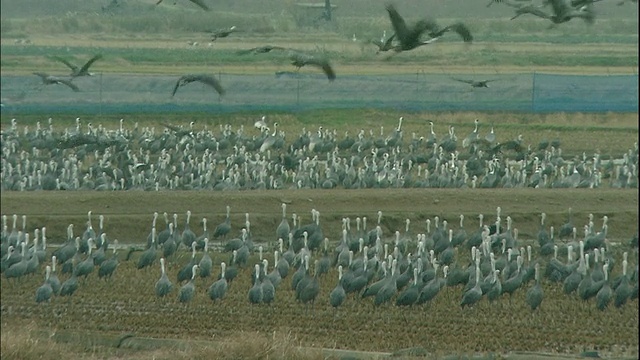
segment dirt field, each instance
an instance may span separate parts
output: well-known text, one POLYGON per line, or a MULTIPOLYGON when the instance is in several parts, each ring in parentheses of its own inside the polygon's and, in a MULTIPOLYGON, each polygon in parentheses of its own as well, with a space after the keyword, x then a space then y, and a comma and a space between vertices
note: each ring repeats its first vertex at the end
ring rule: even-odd
MULTIPOLYGON (((418 346, 435 353, 470 352, 546 351, 564 353, 578 353, 584 350, 598 350, 603 355, 638 355, 638 304, 636 299, 620 309, 610 308, 600 314, 592 300, 585 302, 564 294, 561 285, 543 281, 544 299, 541 308, 533 314, 524 300, 528 284, 516 292, 510 302, 506 294, 494 305, 484 299, 474 308, 459 309, 462 287, 445 287, 429 305, 403 308, 390 304, 375 308, 370 298, 358 300, 350 296, 336 313, 328 303, 328 295, 337 283, 336 269, 320 279, 321 290, 314 307, 308 309, 295 301, 290 277, 285 278, 276 292, 276 301, 271 305, 251 306, 247 298, 251 268, 243 269, 231 285, 224 300, 214 305, 204 292, 214 280, 197 278, 194 301, 185 305, 177 301, 176 273, 190 259, 183 247, 176 258, 169 260, 168 273, 175 290, 167 299, 156 298, 153 288, 160 274, 157 264, 151 269, 135 270, 138 253, 125 262, 126 247, 119 252, 120 264, 111 282, 99 280, 95 270, 71 298, 55 298, 50 305, 37 305, 33 299, 35 290, 42 282, 41 276, 29 276, 16 283, 2 282, 2 321, 33 321, 45 328, 100 331, 112 334, 132 332, 139 336, 202 339, 219 339, 239 331, 275 332, 294 332, 303 345, 370 351, 389 351, 418 346)), ((552 191, 499 189, 487 191, 434 190, 298 191, 209 192, 49 193, 2 193, 2 214, 28 214, 28 228, 47 226, 48 238, 54 243, 61 243, 67 224, 74 223, 78 232, 82 232, 87 210, 92 210, 94 215, 105 214, 105 231, 111 240, 118 239, 124 244, 144 242, 149 231, 152 211, 178 213, 181 229, 186 210, 193 211, 192 229, 198 236, 202 231, 198 221, 205 215, 213 226, 224 220, 224 206, 231 206, 232 235, 238 234, 246 212, 250 215, 253 240, 271 250, 275 242, 275 229, 281 219, 280 202, 289 203, 287 212, 301 215, 303 224, 310 222, 310 211, 313 207, 322 213, 320 223, 333 249, 339 240, 341 217, 368 216, 370 224, 375 224, 376 212, 381 211, 384 243, 392 243, 392 231, 403 231, 404 219, 411 219, 411 233, 425 232, 425 219, 437 216, 449 220, 453 229, 459 228, 456 219, 460 212, 466 216, 465 227, 469 233, 477 228, 477 214, 484 213, 488 220, 493 220, 496 206, 501 206, 503 216, 512 216, 522 245, 532 244, 537 259, 537 245, 532 241, 538 229, 539 212, 548 213, 548 224, 558 227, 565 222, 568 206, 574 209, 574 222, 579 226, 585 223, 589 213, 593 213, 598 227, 604 214, 610 218, 611 249, 617 260, 637 228, 638 190, 564 190, 552 191)), ((212 252, 215 277, 219 272, 219 261, 228 261, 230 255, 212 252)), ((463 268, 470 259, 465 251, 456 256, 463 268)), ((632 269, 637 263, 636 252, 631 255, 632 269)), ((621 267, 617 265, 612 277, 619 275, 621 267)), ((63 282, 69 275, 59 274, 63 282)), ((265 257, 272 261, 270 250, 265 257)))

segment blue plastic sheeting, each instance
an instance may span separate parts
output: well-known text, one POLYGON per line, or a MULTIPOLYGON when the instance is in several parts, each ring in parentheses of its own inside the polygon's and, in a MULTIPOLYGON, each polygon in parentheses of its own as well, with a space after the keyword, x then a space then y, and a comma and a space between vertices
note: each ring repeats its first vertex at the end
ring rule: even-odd
POLYGON ((299 111, 330 108, 339 109, 371 108, 413 111, 506 111, 529 112, 638 112, 638 77, 633 75, 621 76, 589 76, 534 74, 497 75, 493 76, 430 74, 423 73, 396 75, 356 75, 340 76, 332 83, 316 70, 303 68, 299 73, 287 72, 271 75, 215 74, 228 93, 222 98, 211 89, 201 83, 192 83, 179 89, 173 98, 171 93, 179 76, 103 74, 92 77, 75 78, 74 82, 82 91, 77 93, 63 85, 49 85, 41 88, 39 78, 35 76, 2 76, 1 81, 3 114, 54 113, 101 114, 130 113, 164 113, 197 112, 219 113, 245 111, 299 111), (489 79, 489 88, 475 88, 454 79, 482 80, 489 79))

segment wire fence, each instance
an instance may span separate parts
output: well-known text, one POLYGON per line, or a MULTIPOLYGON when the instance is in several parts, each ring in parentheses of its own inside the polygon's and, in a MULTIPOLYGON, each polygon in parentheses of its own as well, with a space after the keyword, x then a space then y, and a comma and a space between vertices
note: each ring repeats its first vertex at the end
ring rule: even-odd
POLYGON ((638 112, 638 75, 559 75, 535 73, 491 76, 461 75, 429 74, 419 71, 414 74, 390 75, 338 75, 337 81, 329 82, 323 74, 302 68, 301 72, 281 72, 271 75, 216 73, 227 94, 222 98, 204 84, 195 83, 181 87, 172 98, 171 93, 179 76, 104 74, 73 79, 81 91, 76 93, 64 85, 52 85, 42 86, 37 76, 1 76, 2 111, 5 114, 52 113, 87 113, 92 114, 190 112, 281 111, 296 111, 332 108, 372 108, 414 111, 509 111, 542 113, 547 112, 638 112), (457 80, 491 80, 486 88, 477 88, 457 80))

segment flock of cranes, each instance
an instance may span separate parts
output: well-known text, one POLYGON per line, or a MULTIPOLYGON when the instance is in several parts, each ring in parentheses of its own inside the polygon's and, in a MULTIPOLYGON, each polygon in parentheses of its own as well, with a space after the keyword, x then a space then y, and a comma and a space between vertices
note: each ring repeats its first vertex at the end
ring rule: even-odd
POLYGON ((519 2, 513 2, 509 0, 492 0, 487 6, 491 5, 495 2, 507 5, 515 9, 515 15, 510 19, 513 20, 525 14, 530 14, 552 22, 551 28, 555 25, 567 22, 574 18, 580 18, 589 24, 593 24, 595 21, 594 3, 598 2, 603 0, 544 0, 538 5, 531 4, 532 0, 525 0, 526 4, 519 2), (543 9, 550 5, 552 13, 546 13, 543 9))
POLYGON ((72 296, 95 271, 99 278, 110 279, 119 266, 135 267, 139 271, 160 265, 160 278, 147 289, 158 297, 177 296, 178 302, 187 303, 203 292, 213 301, 225 301, 226 291, 245 291, 250 304, 269 304, 290 293, 300 303, 312 306, 319 296, 327 296, 331 306, 337 308, 356 298, 371 298, 375 306, 392 303, 399 307, 429 304, 445 286, 461 290, 458 306, 475 306, 484 297, 491 303, 511 300, 515 293, 524 292, 526 302, 534 311, 544 304, 542 281, 562 287, 565 294, 584 301, 594 300, 597 309, 604 311, 611 305, 619 308, 638 297, 638 241, 636 232, 631 241, 622 243, 623 252, 614 254, 609 244, 607 216, 602 217, 602 226, 597 230, 592 214, 584 225, 584 234, 578 239, 577 230, 582 224, 574 222, 570 208, 568 220, 559 227, 558 238, 542 212, 539 230, 530 245, 518 238, 518 230, 509 215, 503 224, 500 207, 493 225, 483 223, 484 216, 479 215, 479 227, 465 227, 463 214, 457 227, 438 217, 427 219, 425 231, 417 230, 407 218, 405 227, 385 234, 381 224, 383 215, 379 210, 376 226, 369 230, 366 217, 356 219, 356 228, 352 230, 350 217, 342 219, 341 240, 330 242, 320 221, 320 212, 313 209, 311 223, 301 224, 293 213, 293 224, 289 225, 286 204, 282 204, 282 219, 272 234, 278 237, 275 248, 254 244, 248 213, 239 238, 228 239, 233 232, 227 206, 227 218, 212 233, 208 233, 205 220, 202 234, 196 235, 189 225, 190 211, 181 230, 176 213, 172 219, 165 213, 166 227, 158 233, 155 212, 144 252, 133 262, 131 246, 125 260, 119 260, 117 240, 109 240, 102 215, 98 228, 94 230, 90 210, 86 228, 79 237, 74 235, 73 224, 68 225, 66 241, 52 253, 47 246, 46 227, 33 229, 27 226, 27 215, 22 215, 22 228, 17 227, 19 216, 14 214, 10 232, 7 215, 3 216, 1 270, 7 280, 20 287, 21 277, 45 271, 45 282, 35 290, 35 302, 49 302, 55 296, 72 296), (318 281, 336 268, 338 277, 335 287, 323 295, 318 281), (218 250, 230 256, 228 263, 210 255, 209 237, 222 241, 218 250), (237 276, 251 276, 253 285, 248 289, 238 289, 232 285, 237 276), (177 255, 182 247, 193 252, 186 264, 177 255), (166 265, 173 262, 180 269, 175 278, 167 273, 166 265), (205 292, 196 287, 197 278, 210 283, 205 292), (67 279, 61 282, 55 267, 60 266, 67 279), (112 256, 106 255, 110 245, 113 249, 112 256), (558 253, 563 253, 567 260, 561 260, 558 253), (620 275, 610 276, 615 268, 620 275))
MULTIPOLYGON (((473 38, 468 28, 462 23, 456 23, 442 28, 432 19, 423 19, 410 26, 406 24, 404 20, 392 4, 388 4, 386 8, 395 33, 390 39, 385 41, 386 46, 380 46, 380 51, 394 50, 395 53, 412 50, 424 45, 428 45, 443 36, 446 32, 453 31, 459 34, 465 42, 470 43, 473 38), (424 35, 428 35, 429 39, 424 39, 424 35)), ((246 50, 240 51, 239 54, 264 54, 276 51, 283 52, 297 70, 305 66, 311 66, 320 69, 327 77, 330 82, 336 79, 336 73, 329 59, 323 56, 313 55, 294 49, 270 45, 266 45, 246 50)), ((80 68, 61 58, 55 57, 54 59, 62 62, 73 70, 69 79, 42 73, 34 73, 42 78, 43 85, 60 84, 66 85, 76 92, 81 90, 71 82, 73 78, 92 74, 88 72, 89 67, 97 60, 101 59, 102 55, 98 54, 80 68)), ((188 74, 181 77, 178 81, 171 96, 175 95, 177 88, 193 81, 197 81, 212 87, 220 96, 226 92, 223 87, 215 77, 207 74, 188 74)), ((212 41, 229 36, 238 30, 235 25, 229 28, 212 31, 212 41)), ((327 0, 327 9, 322 13, 327 20, 331 19, 331 5, 327 0)), ((205 10, 210 10, 202 0, 190 0, 205 10)))
MULTIPOLYGON (((375 53, 393 51, 393 54, 413 50, 419 47, 431 44, 439 39, 450 31, 457 33, 465 43, 470 43, 474 40, 470 30, 462 21, 441 28, 433 18, 423 18, 412 24, 407 24, 393 4, 387 4, 386 8, 394 33, 388 37, 384 36, 379 40, 371 40, 367 42, 376 45, 378 49, 375 53)), ((595 21, 594 3, 602 0, 545 0, 540 4, 534 5, 531 0, 492 0, 487 6, 498 3, 512 7, 516 10, 512 20, 525 14, 531 14, 551 21, 555 25, 569 21, 574 18, 581 18, 591 25, 595 21), (552 13, 545 12, 544 7, 551 7, 552 13)), ((261 54, 277 52, 283 53, 299 71, 301 67, 308 65, 320 69, 330 81, 336 80, 336 73, 330 61, 326 56, 309 54, 295 49, 271 45, 266 45, 241 51, 237 54, 261 54)), ((87 62, 81 68, 60 57, 53 58, 62 62, 72 70, 69 78, 51 75, 40 72, 33 73, 42 78, 42 85, 63 84, 76 92, 81 91, 72 81, 75 77, 89 75, 88 68, 97 60, 101 59, 102 55, 98 54, 87 62)), ((210 86, 221 96, 225 93, 224 88, 214 76, 207 74, 186 74, 179 79, 176 88, 185 84, 185 80, 197 81, 210 86)), ((228 37, 239 30, 235 25, 228 28, 211 31, 211 42, 228 37)), ((487 88, 489 80, 480 81, 456 79, 452 80, 466 82, 474 88, 487 88)), ((321 18, 330 21, 332 4, 327 0, 321 18)), ((189 0, 206 11, 210 10, 203 0, 189 0)), ((109 5, 117 6, 117 1, 109 5)), ((176 94, 174 89, 172 96, 176 94)))
POLYGON ((16 120, 2 132, 2 169, 0 185, 3 191, 61 190, 196 190, 334 188, 490 188, 505 187, 562 188, 596 188, 601 187, 638 188, 638 143, 634 144, 621 158, 602 159, 601 153, 564 155, 559 140, 544 140, 537 144, 526 144, 521 135, 514 139, 502 139, 493 127, 485 134, 480 133, 480 121, 476 119, 473 130, 460 141, 453 126, 449 126, 444 136, 436 134, 433 121, 423 134, 413 133, 409 136, 404 135, 401 116, 397 126, 389 132, 362 129, 354 136, 348 133, 341 136, 335 130, 320 128, 314 131, 304 129, 298 134, 284 134, 277 123, 269 124, 265 117, 255 122, 255 129, 222 125, 218 129, 196 128, 193 122, 187 127, 164 124, 164 129, 134 126, 126 127, 123 118, 117 130, 108 130, 101 125, 85 124, 76 118, 76 127, 55 130, 52 118, 45 127, 38 122, 34 128, 19 128, 16 120))

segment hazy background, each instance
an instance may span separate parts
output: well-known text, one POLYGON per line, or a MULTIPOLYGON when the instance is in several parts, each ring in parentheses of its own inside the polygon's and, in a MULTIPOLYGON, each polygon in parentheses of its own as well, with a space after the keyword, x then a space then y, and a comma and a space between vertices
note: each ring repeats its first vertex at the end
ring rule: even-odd
MULTIPOLYGON (((384 7, 388 0, 336 0, 331 3, 338 7, 334 12, 334 23, 306 29, 299 19, 309 12, 319 13, 294 5, 300 3, 323 3, 323 1, 264 0, 205 0, 212 11, 206 13, 187 0, 166 0, 159 6, 155 6, 155 0, 120 0, 122 6, 107 13, 102 12, 102 6, 107 6, 111 0, 3 0, 1 4, 2 10, 2 36, 25 34, 79 33, 83 34, 107 32, 133 32, 159 35, 164 32, 176 33, 220 28, 234 23, 248 33, 280 35, 296 35, 297 31, 341 34, 345 36, 379 34, 385 29, 390 29, 388 18, 384 7), (93 18, 98 15, 114 17, 99 22, 93 18)), ((625 36, 634 35, 637 43, 638 12, 637 4, 627 3, 622 6, 616 6, 617 0, 607 0, 596 3, 597 21, 595 26, 587 26, 581 21, 571 21, 551 31, 546 30, 548 22, 529 15, 510 21, 514 9, 497 3, 487 8, 488 0, 404 0, 394 2, 401 14, 411 21, 420 17, 431 16, 444 22, 455 21, 466 21, 474 33, 477 41, 507 39, 516 34, 521 35, 517 41, 539 41, 538 36, 577 35, 586 43, 596 41, 604 34, 625 36)))
MULTIPOLYGON (((332 4, 338 6, 335 15, 339 17, 386 17, 384 6, 388 3, 394 3, 400 12, 414 17, 430 15, 437 17, 448 18, 456 17, 463 18, 503 18, 512 13, 512 8, 498 4, 487 7, 489 0, 403 0, 399 1, 379 0, 333 0, 332 4)), ((65 14, 69 11, 86 12, 99 11, 101 6, 109 4, 110 0, 2 0, 2 18, 32 17, 45 16, 57 16, 65 14)), ((215 18, 215 12, 236 12, 248 14, 261 14, 278 15, 290 10, 295 3, 324 3, 324 0, 305 0, 301 1, 285 0, 209 0, 204 2, 213 10, 210 17, 215 18)), ((637 4, 629 3, 622 6, 616 6, 617 0, 605 0, 596 4, 599 20, 614 17, 621 19, 637 19, 637 4)), ((133 10, 146 10, 151 11, 155 6, 155 0, 121 0, 124 5, 129 7, 133 10)), ((187 0, 178 0, 176 6, 200 11, 198 7, 187 0)), ((166 0, 165 7, 173 6, 173 0, 166 0)))
POLYGON ((398 55, 388 62, 364 41, 393 33, 385 7, 387 0, 335 0, 334 22, 315 21, 322 10, 299 6, 312 1, 266 0, 204 0, 212 10, 208 13, 187 0, 165 0, 157 7, 154 0, 119 0, 120 6, 109 8, 110 0, 2 0, 1 5, 1 55, 3 113, 67 111, 111 112, 141 109, 161 111, 231 111, 266 109, 290 111, 313 108, 391 108, 413 110, 458 110, 553 111, 637 111, 638 21, 637 4, 629 3, 617 7, 617 0, 605 0, 595 4, 597 15, 596 23, 591 26, 578 18, 549 30, 550 22, 529 14, 510 21, 514 9, 501 4, 487 5, 490 0, 407 0, 393 2, 409 22, 428 16, 434 17, 443 26, 460 21, 468 25, 474 36, 474 44, 464 45, 455 33, 447 34, 432 45, 398 55), (266 44, 276 44, 305 50, 331 59, 339 78, 330 84, 318 69, 303 68, 298 77, 275 78, 275 71, 295 71, 285 55, 238 56, 236 51, 266 44), (37 91, 40 80, 31 73, 41 71, 60 76, 68 75, 68 68, 49 57, 60 56, 80 65, 98 52, 106 55, 91 67, 100 77, 74 79, 83 92, 75 93, 63 85, 52 85, 37 91), (202 84, 192 84, 181 89, 173 99, 170 94, 179 75, 194 72, 215 73, 228 91, 223 99, 202 84), (234 25, 240 30, 227 38, 210 43, 207 31, 234 25), (454 77, 477 80, 494 79, 489 89, 474 89, 450 78, 454 77), (559 70, 574 76, 545 75, 559 70), (371 69, 371 74, 359 75, 361 69, 371 69))

